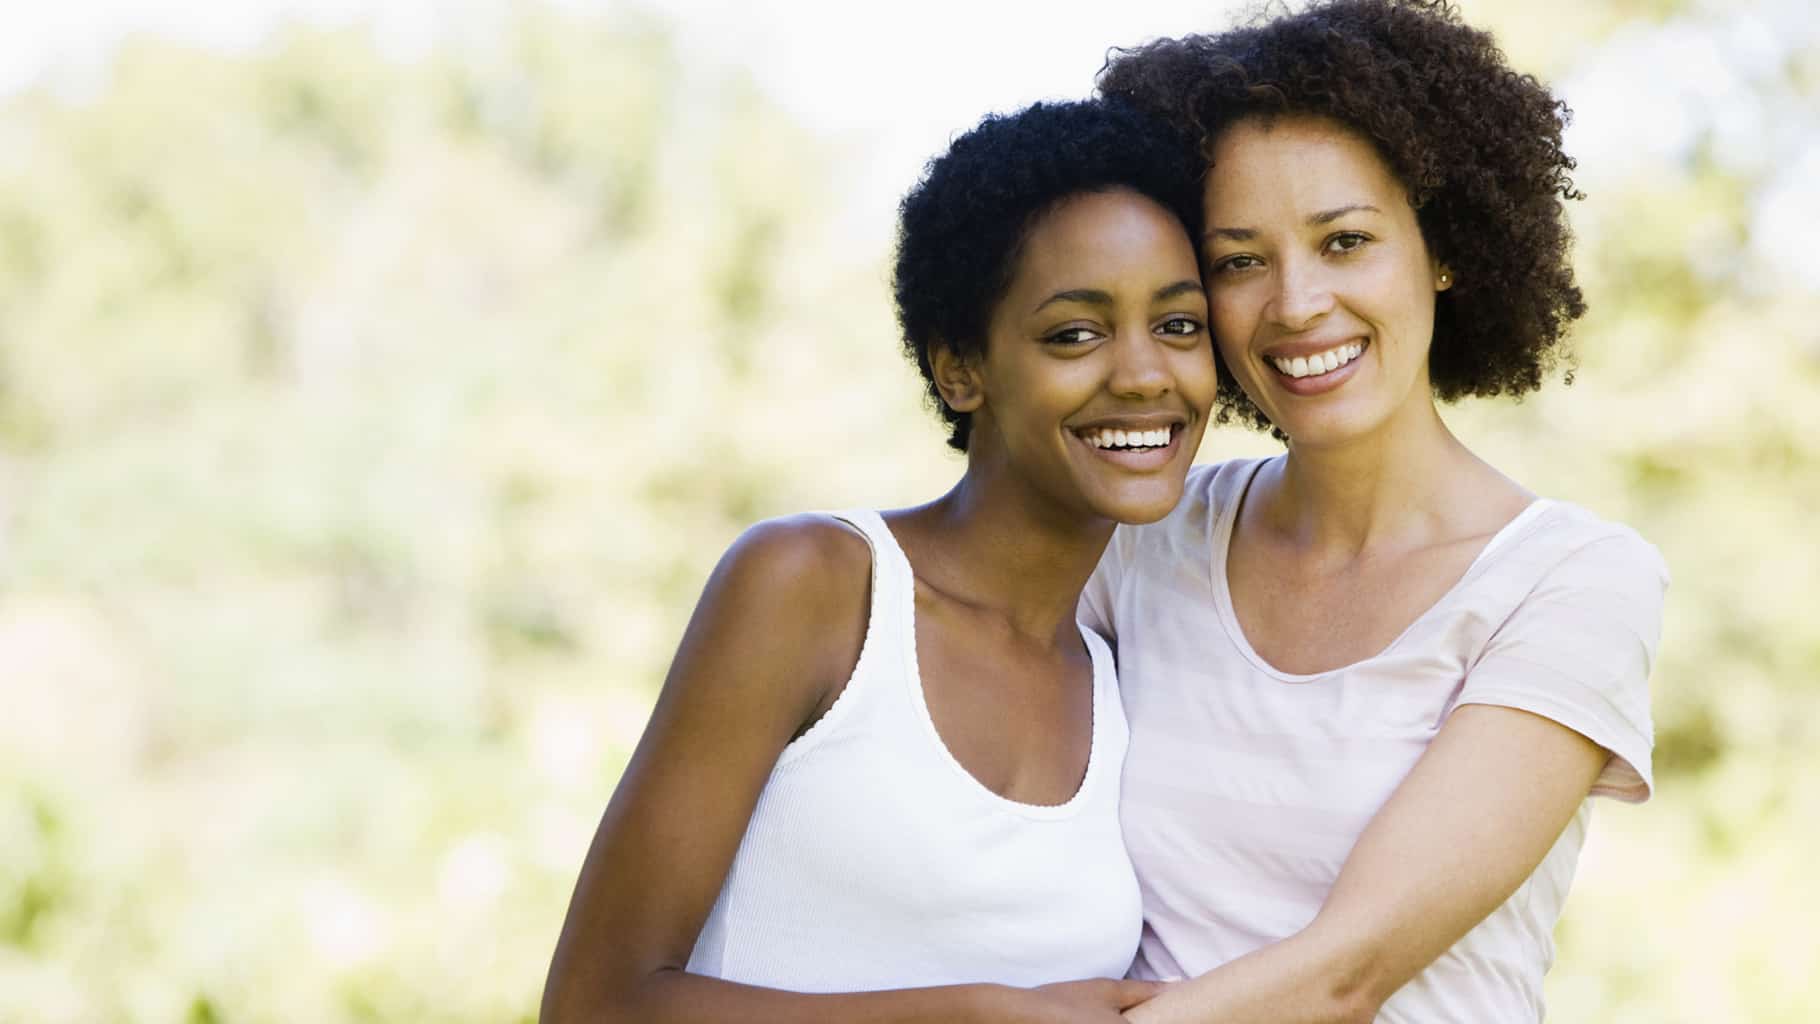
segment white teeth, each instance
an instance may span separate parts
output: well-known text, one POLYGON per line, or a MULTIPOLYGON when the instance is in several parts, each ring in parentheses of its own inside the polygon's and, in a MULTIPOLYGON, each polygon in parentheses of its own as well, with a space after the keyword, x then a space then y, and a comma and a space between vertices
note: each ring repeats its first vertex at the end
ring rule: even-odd
POLYGON ((1274 358, 1270 360, 1280 372, 1295 378, 1328 373, 1350 362, 1361 354, 1364 346, 1357 342, 1345 344, 1309 357, 1274 358))
POLYGON ((1095 447, 1103 449, 1118 448, 1154 448, 1168 445, 1171 435, 1171 428, 1164 428, 1155 430, 1137 431, 1129 431, 1114 429, 1103 429, 1081 435, 1084 440, 1095 447))

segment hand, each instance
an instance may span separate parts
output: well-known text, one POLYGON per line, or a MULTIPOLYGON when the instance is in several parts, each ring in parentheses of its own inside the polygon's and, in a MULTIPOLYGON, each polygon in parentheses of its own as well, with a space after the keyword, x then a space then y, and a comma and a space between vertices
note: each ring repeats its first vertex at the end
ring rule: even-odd
POLYGON ((1002 998, 995 1000, 987 1019, 994 1024, 1123 1024, 1122 1012, 1155 996, 1163 987, 1162 983, 1134 980, 1091 979, 1045 985, 1034 989, 1007 988, 999 990, 1002 998))

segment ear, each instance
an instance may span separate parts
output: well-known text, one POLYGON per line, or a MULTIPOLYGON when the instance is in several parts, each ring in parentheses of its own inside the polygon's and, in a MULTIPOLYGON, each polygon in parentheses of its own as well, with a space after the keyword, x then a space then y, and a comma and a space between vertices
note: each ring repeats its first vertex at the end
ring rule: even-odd
POLYGON ((1434 274, 1435 290, 1439 292, 1448 290, 1453 286, 1455 278, 1451 269, 1439 261, 1435 261, 1433 270, 1434 274))
POLYGON ((931 343, 929 355, 936 388, 949 408, 959 413, 973 413, 983 405, 985 396, 982 376, 976 359, 958 354, 945 342, 937 340, 931 343))

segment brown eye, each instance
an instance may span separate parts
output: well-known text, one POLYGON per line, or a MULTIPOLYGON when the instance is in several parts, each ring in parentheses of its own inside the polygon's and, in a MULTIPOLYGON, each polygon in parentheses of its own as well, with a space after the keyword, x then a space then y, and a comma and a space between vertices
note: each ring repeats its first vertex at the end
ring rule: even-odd
POLYGON ((1369 236, 1356 232, 1342 232, 1331 237, 1328 241, 1326 247, 1328 251, 1336 253, 1345 253, 1353 251, 1361 247, 1370 240, 1369 236))
POLYGON ((1082 327, 1067 327, 1051 333, 1042 339, 1047 343, 1065 346, 1082 344, 1092 340, 1099 335, 1090 328, 1082 327))
POLYGON ((1202 329, 1202 325, 1195 319, 1183 316, 1169 318, 1159 325, 1158 329, 1161 333, 1182 336, 1191 336, 1199 333, 1202 329))

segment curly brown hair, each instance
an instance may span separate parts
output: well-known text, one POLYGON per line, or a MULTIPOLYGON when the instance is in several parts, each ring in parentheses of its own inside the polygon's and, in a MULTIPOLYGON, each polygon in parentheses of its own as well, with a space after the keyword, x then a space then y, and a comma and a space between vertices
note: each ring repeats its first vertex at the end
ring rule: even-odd
MULTIPOLYGON (((1114 51, 1099 75, 1099 92, 1157 113, 1198 140, 1204 159, 1225 130, 1246 119, 1302 115, 1333 119, 1371 141, 1405 187, 1430 251, 1454 272, 1455 285, 1438 296, 1429 366, 1434 395, 1444 402, 1467 396, 1521 395, 1537 389, 1554 364, 1562 335, 1586 308, 1569 261, 1571 239, 1563 200, 1582 198, 1569 177, 1576 164, 1561 148, 1569 110, 1532 76, 1511 69, 1490 34, 1464 24, 1448 0, 1325 0, 1293 13, 1265 17, 1226 32, 1155 41, 1133 49, 1114 51)), ((1263 428, 1271 425, 1220 364, 1222 422, 1234 414, 1263 428)))

